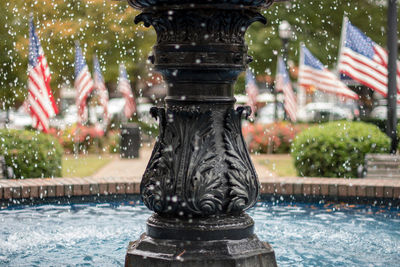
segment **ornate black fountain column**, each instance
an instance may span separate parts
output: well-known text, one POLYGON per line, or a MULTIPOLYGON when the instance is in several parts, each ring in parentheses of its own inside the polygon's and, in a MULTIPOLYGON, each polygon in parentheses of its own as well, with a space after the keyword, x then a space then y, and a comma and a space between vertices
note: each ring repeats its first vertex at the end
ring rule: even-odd
POLYGON ((251 113, 249 107, 234 108, 233 85, 239 75, 250 61, 244 39, 245 31, 254 21, 267 22, 257 9, 270 7, 274 0, 128 0, 131 6, 144 12, 136 17, 135 22, 154 27, 157 34, 157 43, 150 58, 157 71, 162 73, 168 86, 165 108, 153 108, 150 113, 159 120, 160 133, 141 183, 142 198, 146 206, 155 212, 147 221, 147 232, 129 246, 125 266, 276 266, 274 252, 268 244, 259 240, 253 233, 254 222, 244 211, 253 206, 259 195, 259 183, 241 132, 241 121, 251 113))

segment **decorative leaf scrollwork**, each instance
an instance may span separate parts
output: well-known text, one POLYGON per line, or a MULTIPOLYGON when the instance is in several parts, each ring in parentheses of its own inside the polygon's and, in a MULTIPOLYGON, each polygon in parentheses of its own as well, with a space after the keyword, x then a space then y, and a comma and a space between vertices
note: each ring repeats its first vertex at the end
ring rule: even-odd
POLYGON ((206 8, 194 10, 190 9, 186 10, 160 11, 149 11, 142 13, 135 18, 135 23, 143 22, 145 27, 153 26, 156 31, 158 44, 171 43, 218 43, 236 43, 243 44, 245 31, 251 24, 257 21, 266 24, 266 19, 261 14, 252 10, 237 10, 215 9, 206 8))
POLYGON ((197 5, 202 4, 209 4, 211 3, 219 5, 223 4, 232 5, 236 5, 242 7, 258 7, 267 8, 278 0, 214 0, 210 1, 200 0, 128 0, 128 3, 132 6, 136 8, 141 9, 157 6, 171 5, 184 4, 192 4, 196 3, 197 5))
POLYGON ((154 118, 159 119, 159 128, 160 132, 158 140, 157 140, 145 172, 142 179, 141 186, 141 193, 144 204, 150 209, 160 213, 165 212, 168 208, 168 204, 167 197, 171 195, 173 191, 173 187, 171 179, 171 165, 172 159, 166 145, 163 140, 165 135, 166 122, 165 109, 153 107, 150 111, 151 114, 154 118))
POLYGON ((219 214, 222 210, 222 204, 225 190, 221 180, 217 173, 218 160, 215 144, 215 134, 212 123, 211 111, 207 111, 200 116, 197 124, 198 130, 194 135, 190 147, 191 153, 189 165, 187 171, 187 177, 192 177, 186 180, 185 194, 185 198, 187 202, 187 207, 190 213, 200 215, 219 214))
POLYGON ((142 180, 141 188, 143 200, 147 207, 159 213, 186 215, 190 214, 199 215, 218 214, 222 209, 223 196, 225 192, 218 175, 214 171, 214 167, 219 161, 215 146, 215 135, 212 125, 211 111, 201 111, 194 109, 184 109, 171 107, 167 111, 160 109, 152 109, 152 114, 160 120, 160 135, 142 180))
POLYGON ((253 206, 258 198, 260 185, 253 165, 246 147, 245 142, 241 133, 241 120, 243 116, 247 118, 252 113, 249 106, 236 108, 236 110, 232 109, 228 112, 225 123, 224 140, 226 152, 226 159, 225 159, 229 166, 227 173, 228 183, 230 188, 229 195, 231 199, 226 212, 240 212, 253 206))

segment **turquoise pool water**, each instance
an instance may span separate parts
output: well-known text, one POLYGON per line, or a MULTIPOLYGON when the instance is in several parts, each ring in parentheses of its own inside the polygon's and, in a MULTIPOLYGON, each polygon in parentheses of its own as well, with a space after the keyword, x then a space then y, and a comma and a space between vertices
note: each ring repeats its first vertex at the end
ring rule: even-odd
MULTIPOLYGON (((309 204, 259 202, 249 213, 256 220, 256 232, 261 239, 269 242, 274 248, 279 266, 400 266, 400 210, 396 208, 384 208, 359 205, 309 204)), ((145 221, 151 213, 142 205, 132 201, 113 203, 57 205, 44 205, 0 210, 0 266, 123 266, 126 249, 128 242, 137 239, 145 229, 145 221)))

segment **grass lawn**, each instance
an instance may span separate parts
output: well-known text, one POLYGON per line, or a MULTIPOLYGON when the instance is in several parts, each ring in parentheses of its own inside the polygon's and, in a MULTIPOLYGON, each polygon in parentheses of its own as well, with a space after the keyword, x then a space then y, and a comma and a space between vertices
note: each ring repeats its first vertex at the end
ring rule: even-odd
POLYGON ((268 155, 264 155, 263 154, 262 159, 259 159, 259 163, 263 165, 267 168, 272 172, 279 176, 285 177, 286 176, 297 176, 296 170, 294 166, 294 162, 292 158, 289 154, 270 154, 268 155))
POLYGON ((92 175, 102 167, 111 161, 113 159, 108 155, 92 155, 79 155, 76 157, 73 155, 65 155, 62 160, 62 177, 86 177, 92 175))

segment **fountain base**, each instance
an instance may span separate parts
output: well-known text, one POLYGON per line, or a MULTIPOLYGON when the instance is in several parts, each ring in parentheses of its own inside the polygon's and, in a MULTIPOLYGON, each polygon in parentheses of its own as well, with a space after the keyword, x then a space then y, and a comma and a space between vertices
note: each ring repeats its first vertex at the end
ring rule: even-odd
POLYGON ((147 266, 168 267, 205 267, 229 267, 233 266, 250 267, 277 267, 274 251, 268 243, 260 241, 255 234, 247 238, 236 240, 193 241, 186 241, 166 239, 155 239, 143 233, 139 240, 130 243, 125 261, 125 267, 147 266))
POLYGON ((236 215, 230 215, 216 216, 205 218, 186 218, 166 217, 154 214, 147 220, 147 233, 142 235, 139 240, 130 243, 127 251, 125 266, 166 266, 195 267, 205 266, 209 267, 226 266, 256 267, 277 266, 273 249, 268 243, 260 241, 254 233, 254 222, 251 217, 244 213, 236 215))

